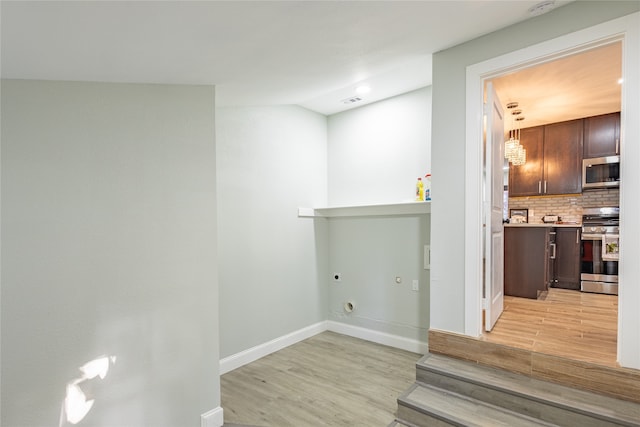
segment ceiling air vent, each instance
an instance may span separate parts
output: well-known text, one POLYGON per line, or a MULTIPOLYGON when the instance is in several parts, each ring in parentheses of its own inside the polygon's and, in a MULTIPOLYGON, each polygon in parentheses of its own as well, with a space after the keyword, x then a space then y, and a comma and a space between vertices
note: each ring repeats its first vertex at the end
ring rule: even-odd
POLYGON ((554 8, 555 6, 555 0, 547 0, 539 3, 529 8, 528 11, 531 16, 538 16, 548 12, 554 8))
POLYGON ((353 96, 342 100, 341 102, 344 104, 351 104, 356 103, 362 100, 363 99, 357 96, 353 96))

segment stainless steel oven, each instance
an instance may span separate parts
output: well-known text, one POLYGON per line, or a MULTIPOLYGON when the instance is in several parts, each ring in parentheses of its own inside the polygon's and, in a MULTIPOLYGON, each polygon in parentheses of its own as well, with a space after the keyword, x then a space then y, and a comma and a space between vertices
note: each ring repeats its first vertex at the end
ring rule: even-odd
POLYGON ((581 291, 618 295, 618 265, 619 243, 619 207, 607 207, 605 208, 587 208, 583 210, 583 219, 581 245, 581 291))

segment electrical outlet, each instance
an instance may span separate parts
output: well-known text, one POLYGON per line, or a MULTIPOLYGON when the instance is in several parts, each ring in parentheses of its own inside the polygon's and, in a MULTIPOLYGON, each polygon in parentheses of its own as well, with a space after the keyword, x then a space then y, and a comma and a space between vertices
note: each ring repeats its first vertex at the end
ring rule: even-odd
POLYGON ((340 273, 334 273, 333 276, 333 281, 336 282, 341 282, 342 278, 342 274, 340 273))
POLYGON ((418 290, 419 292, 419 280, 413 280, 412 285, 412 290, 417 292, 418 290))

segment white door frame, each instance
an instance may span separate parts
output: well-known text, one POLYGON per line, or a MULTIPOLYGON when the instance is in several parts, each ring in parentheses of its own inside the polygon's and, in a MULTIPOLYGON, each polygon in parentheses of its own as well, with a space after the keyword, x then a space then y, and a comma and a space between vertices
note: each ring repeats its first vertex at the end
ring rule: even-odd
POLYGON ((465 335, 478 337, 482 334, 482 181, 482 158, 483 92, 485 79, 553 60, 615 41, 622 41, 623 73, 621 128, 621 154, 624 160, 621 175, 620 197, 621 217, 620 253, 621 261, 619 274, 618 361, 623 366, 640 369, 640 309, 640 264, 636 260, 640 259, 640 222, 636 219, 640 208, 640 199, 637 195, 637 190, 640 186, 640 125, 637 119, 640 115, 640 13, 635 13, 469 66, 466 73, 466 94, 465 225, 465 335))

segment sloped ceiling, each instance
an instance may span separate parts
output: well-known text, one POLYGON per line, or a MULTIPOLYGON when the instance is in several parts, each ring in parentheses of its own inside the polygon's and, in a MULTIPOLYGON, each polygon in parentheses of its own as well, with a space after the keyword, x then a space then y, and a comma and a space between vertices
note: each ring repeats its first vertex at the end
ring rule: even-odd
MULTIPOLYGON (((59 80, 217 85, 217 105, 257 105, 298 104, 324 114, 330 114, 419 88, 431 84, 431 54, 533 17, 528 10, 540 1, 160 1, 4 1, 0 2, 1 34, 1 74, 3 78, 59 80), (340 100, 353 96, 359 83, 368 83, 372 89, 359 104, 345 105, 340 100)), ((560 7, 570 2, 557 0, 555 6, 560 7)))

